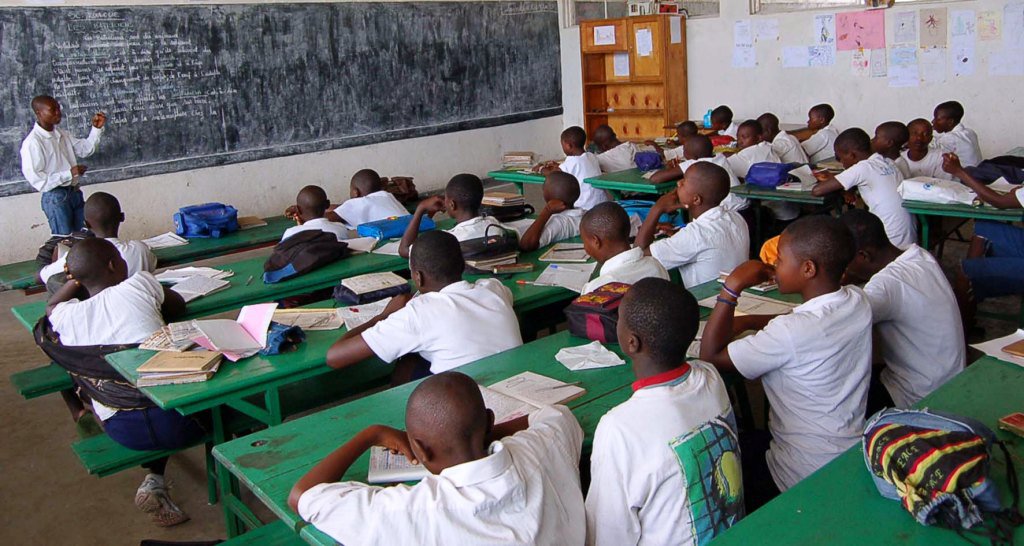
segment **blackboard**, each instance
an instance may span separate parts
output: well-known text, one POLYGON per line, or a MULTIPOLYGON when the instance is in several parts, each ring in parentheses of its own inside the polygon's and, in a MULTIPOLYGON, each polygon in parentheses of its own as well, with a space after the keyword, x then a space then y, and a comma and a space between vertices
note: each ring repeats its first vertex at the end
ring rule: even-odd
MULTIPOLYGON (((99 152, 83 162, 91 168, 82 182, 87 184, 511 123, 561 114, 558 13, 554 1, 526 2, 462 2, 253 4, 237 5, 0 9, 0 196, 32 191, 20 172, 20 143, 35 121, 28 104, 35 94, 52 94, 61 102, 65 116, 61 126, 84 138, 93 112, 103 109, 109 120, 99 152)), ((436 151, 450 156, 457 170, 459 149, 436 151)))

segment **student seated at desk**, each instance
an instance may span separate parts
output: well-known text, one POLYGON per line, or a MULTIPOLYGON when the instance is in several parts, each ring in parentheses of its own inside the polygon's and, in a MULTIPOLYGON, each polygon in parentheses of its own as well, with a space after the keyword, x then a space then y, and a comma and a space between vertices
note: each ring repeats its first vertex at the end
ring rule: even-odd
POLYGON ((864 426, 866 404, 871 367, 871 308, 865 293, 855 286, 841 286, 841 279, 854 254, 853 236, 842 222, 825 214, 800 218, 785 229, 779 242, 779 257, 775 267, 756 261, 746 262, 731 273, 723 285, 701 339, 700 359, 716 366, 722 372, 738 372, 750 380, 761 378, 770 407, 769 436, 762 431, 745 431, 740 438, 746 507, 749 514, 781 492, 785 491, 860 441, 864 426), (751 315, 733 318, 740 292, 774 277, 782 294, 800 293, 805 303, 778 317, 751 315), (732 342, 733 336, 746 330, 761 330, 755 334, 732 342))
MULTIPOLYGON (((160 284, 151 273, 143 271, 129 277, 127 266, 112 243, 100 238, 80 240, 70 251, 66 262, 70 280, 47 302, 46 315, 58 339, 40 344, 55 361, 63 358, 60 347, 120 346, 113 350, 127 348, 122 346, 140 343, 165 325, 164 320, 184 315, 186 305, 179 295, 160 284), (83 292, 89 295, 88 299, 77 299, 83 292)), ((77 386, 91 398, 94 412, 100 418, 109 437, 127 448, 137 450, 177 450, 193 445, 206 434, 196 421, 173 410, 159 409, 142 393, 126 381, 113 381, 108 377, 89 377, 90 366, 109 367, 99 351, 91 354, 88 363, 78 355, 64 354, 74 362, 61 362, 62 367, 83 372, 74 375, 77 386)), ((136 492, 135 505, 145 512, 153 514, 153 522, 159 526, 170 526, 185 522, 190 518, 169 497, 164 476, 167 457, 142 465, 149 472, 136 492)))
POLYGON ((807 129, 795 132, 794 135, 800 140, 804 151, 812 164, 826 160, 833 157, 834 142, 838 135, 838 130, 831 126, 835 113, 831 105, 823 103, 816 105, 809 110, 808 115, 807 129))
POLYGON ((629 216, 619 204, 613 201, 601 204, 587 212, 583 217, 580 227, 581 236, 586 253, 599 262, 601 266, 597 277, 586 284, 581 293, 586 294, 595 290, 606 284, 614 282, 633 284, 641 279, 651 277, 669 280, 669 274, 657 259, 644 253, 641 247, 631 247, 629 238, 631 228, 629 216))
POLYGON ((685 121, 676 125, 676 130, 675 141, 677 144, 676 148, 666 149, 653 140, 647 140, 644 144, 654 147, 662 157, 665 162, 674 161, 682 161, 684 158, 684 146, 685 142, 689 137, 699 135, 699 129, 696 123, 692 121, 685 121))
POLYGON ((542 189, 545 205, 538 214, 536 219, 520 238, 519 247, 521 251, 528 252, 547 246, 555 242, 575 237, 580 234, 580 223, 585 211, 572 206, 579 197, 580 187, 573 175, 560 171, 555 171, 546 175, 542 189))
POLYGON ((812 189, 813 196, 822 196, 841 191, 857 188, 867 207, 882 220, 890 241, 900 249, 906 249, 917 240, 916 224, 910 214, 902 205, 902 198, 896 190, 903 178, 892 160, 872 151, 871 138, 860 128, 850 128, 838 136, 834 145, 835 157, 841 162, 845 170, 837 175, 826 172, 814 173, 819 182, 812 189))
POLYGON ((340 543, 352 546, 368 544, 425 545, 512 544, 545 546, 582 545, 585 539, 586 521, 578 469, 584 431, 566 406, 546 406, 522 418, 495 425, 493 412, 486 408, 476 381, 458 372, 448 372, 425 379, 409 396, 405 414, 406 432, 382 425, 369 426, 323 460, 298 481, 289 494, 288 505, 304 519, 340 543), (430 474, 415 485, 374 486, 352 481, 339 482, 354 463, 373 446, 380 446, 402 454, 426 467, 430 474))
POLYGON ((902 161, 901 152, 909 140, 909 131, 906 125, 898 121, 888 121, 877 126, 871 142, 872 151, 893 162, 899 172, 902 179, 910 177, 909 170, 906 164, 902 161))
POLYGON ((633 285, 622 300, 617 328, 620 346, 631 362, 636 379, 631 397, 601 417, 594 436, 591 463, 591 483, 586 500, 588 545, 615 546, 628 544, 683 545, 706 544, 744 516, 740 456, 735 418, 723 379, 712 365, 698 361, 687 362, 686 351, 698 332, 699 306, 687 290, 664 279, 644 279, 633 285))
POLYGON ((636 145, 631 142, 621 142, 611 127, 607 125, 601 125, 595 129, 592 140, 600 151, 597 157, 601 170, 606 173, 623 171, 636 168, 634 157, 638 150, 636 145))
POLYGON ((733 112, 727 105, 721 105, 713 109, 710 117, 711 125, 708 129, 711 129, 714 134, 726 136, 736 139, 739 127, 733 120, 734 116, 733 112))
MULTIPOLYGON (((654 173, 651 177, 652 182, 659 183, 678 180, 684 177, 689 167, 698 162, 709 162, 724 168, 729 176, 730 188, 738 186, 742 183, 729 167, 728 160, 724 154, 715 154, 710 138, 704 135, 696 135, 687 138, 683 160, 677 164, 672 164, 654 173)), ((731 193, 722 201, 722 207, 727 210, 736 211, 746 210, 749 206, 748 200, 731 193)))
POLYGON ((459 242, 484 237, 489 226, 501 224, 492 216, 481 216, 480 210, 484 193, 482 182, 479 177, 471 174, 459 174, 450 179, 446 186, 444 196, 435 196, 425 199, 419 203, 401 240, 399 250, 400 257, 409 258, 410 250, 419 235, 419 225, 424 215, 432 216, 439 212, 444 212, 458 223, 446 232, 453 234, 459 242))
POLYGON ((402 362, 397 374, 401 380, 408 371, 412 379, 449 370, 523 344, 510 290, 496 279, 482 279, 472 283, 462 280, 465 264, 458 241, 452 234, 441 231, 430 231, 422 234, 413 248, 409 264, 413 282, 419 291, 416 297, 406 295, 393 297, 381 314, 363 325, 348 332, 328 350, 327 363, 331 368, 345 368, 375 355, 386 362, 393 362, 406 355, 418 354, 420 361, 414 358, 402 362))
POLYGON ((738 131, 737 144, 739 151, 728 158, 729 167, 735 176, 744 178, 753 164, 761 162, 780 163, 780 159, 774 152, 770 143, 764 140, 763 129, 759 122, 752 120, 746 120, 740 126, 738 131))
MULTIPOLYGON (((142 271, 153 273, 157 267, 157 258, 144 242, 133 240, 122 240, 119 236, 119 227, 126 220, 118 200, 113 195, 102 192, 92 193, 86 201, 84 209, 85 225, 96 236, 107 240, 115 247, 126 264, 129 276, 142 271)), ((66 254, 40 270, 40 277, 46 285, 48 292, 52 295, 65 283, 65 272, 66 254)))
POLYGON ((953 176, 943 170, 942 166, 943 160, 941 150, 931 146, 933 139, 933 130, 930 122, 922 118, 918 118, 907 124, 908 132, 907 150, 902 151, 900 159, 895 162, 904 174, 905 179, 922 176, 951 180, 953 176))
POLYGON ((885 365, 872 378, 867 410, 869 415, 885 407, 909 408, 964 369, 966 356, 964 332, 956 299, 942 268, 932 255, 914 243, 903 252, 891 244, 878 217, 867 211, 857 209, 844 213, 841 219, 852 233, 857 252, 846 271, 846 282, 865 283, 864 290, 872 310, 876 344, 885 365))
POLYGON ((716 279, 721 271, 730 271, 748 257, 749 236, 746 221, 736 212, 727 210, 720 206, 729 193, 729 178, 727 170, 710 162, 697 162, 688 168, 685 178, 679 182, 676 191, 664 195, 655 203, 637 234, 635 242, 646 254, 654 257, 667 269, 679 268, 684 286, 691 287, 716 279), (680 209, 688 209, 691 219, 690 223, 669 238, 654 241, 660 215, 680 209))
POLYGON ((796 137, 779 128, 779 119, 773 113, 765 113, 758 117, 757 121, 762 127, 764 140, 770 143, 773 151, 782 163, 795 163, 804 164, 808 163, 809 159, 800 142, 796 137))
POLYGON ((944 152, 953 153, 958 156, 962 165, 966 167, 976 166, 983 160, 977 134, 962 123, 965 112, 964 107, 958 101, 948 101, 940 104, 934 108, 932 124, 935 134, 935 146, 944 152))
POLYGON ((602 202, 609 201, 609 196, 604 190, 595 188, 585 181, 589 178, 599 177, 602 173, 599 159, 596 155, 585 150, 587 137, 586 132, 580 127, 574 126, 563 131, 559 139, 566 158, 560 165, 555 162, 549 162, 536 166, 535 170, 545 174, 558 170, 565 172, 574 176, 580 185, 580 196, 574 204, 574 207, 585 211, 602 202))
POLYGON ((300 225, 289 228, 282 234, 281 242, 292 236, 305 231, 317 230, 334 234, 338 241, 342 241, 348 238, 348 227, 341 223, 330 221, 326 216, 330 203, 325 191, 320 186, 310 185, 301 189, 296 198, 296 209, 297 213, 296 220, 300 225))
POLYGON ((350 198, 342 203, 335 211, 329 212, 327 216, 330 220, 343 222, 353 230, 362 224, 386 219, 392 217, 409 215, 408 211, 394 195, 385 190, 381 178, 378 173, 370 169, 363 169, 353 175, 350 182, 350 198))

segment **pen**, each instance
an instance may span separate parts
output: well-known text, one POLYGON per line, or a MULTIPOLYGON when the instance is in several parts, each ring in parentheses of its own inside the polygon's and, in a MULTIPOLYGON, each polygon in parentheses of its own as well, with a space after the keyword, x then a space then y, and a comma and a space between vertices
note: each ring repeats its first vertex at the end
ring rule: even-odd
POLYGON ((520 285, 532 285, 536 283, 533 281, 521 280, 517 280, 516 283, 520 285))
POLYGON ((574 382, 557 385, 546 387, 538 388, 537 391, 553 390, 555 389, 574 386, 578 386, 582 383, 579 381, 574 382))
POLYGON ((247 280, 245 284, 245 286, 249 286, 252 281, 253 281, 253 277, 254 276, 250 275, 247 280))

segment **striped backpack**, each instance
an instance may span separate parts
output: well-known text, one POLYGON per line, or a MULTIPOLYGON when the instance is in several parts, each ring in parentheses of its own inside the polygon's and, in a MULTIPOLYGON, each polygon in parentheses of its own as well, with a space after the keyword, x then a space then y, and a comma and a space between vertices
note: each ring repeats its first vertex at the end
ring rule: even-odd
POLYGON ((964 529, 975 529, 971 533, 989 538, 993 544, 1013 544, 1013 529, 1024 522, 1018 509, 1019 491, 1013 462, 1005 446, 988 427, 974 419, 928 410, 903 410, 890 408, 880 411, 868 420, 863 438, 865 463, 880 494, 885 497, 899 501, 920 524, 951 528, 964 537, 964 529), (993 445, 999 446, 1006 461, 1007 478, 1013 504, 1007 509, 1000 501, 997 488, 990 474, 993 445))

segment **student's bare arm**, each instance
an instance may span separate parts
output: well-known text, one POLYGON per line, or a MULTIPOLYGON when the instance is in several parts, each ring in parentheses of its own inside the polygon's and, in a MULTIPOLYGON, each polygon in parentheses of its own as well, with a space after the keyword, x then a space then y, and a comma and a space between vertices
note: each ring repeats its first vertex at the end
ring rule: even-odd
POLYGON ((347 224, 348 223, 333 210, 327 210, 324 216, 328 221, 334 222, 343 223, 347 224))
POLYGON ((553 215, 567 210, 568 206, 560 200, 555 199, 548 201, 540 212, 537 219, 530 226, 520 239, 519 244, 520 251, 529 252, 538 249, 540 240, 544 229, 547 223, 553 215))
POLYGON ((719 298, 705 327, 701 340, 700 359, 710 363, 722 372, 733 372, 737 371, 728 351, 728 345, 734 336, 735 306, 720 300, 735 302, 735 298, 727 292, 727 288, 738 294, 750 287, 771 279, 774 275, 774 268, 757 260, 750 260, 736 268, 728 277, 719 294, 719 298))
POLYGON ((733 327, 733 332, 734 336, 749 330, 761 330, 777 315, 746 315, 734 318, 733 327))
POLYGON ((161 313, 165 321, 170 321, 185 315, 186 311, 186 303, 181 295, 167 287, 162 287, 164 294, 164 301, 161 307, 161 313))
POLYGON ((402 294, 392 298, 384 310, 377 316, 362 325, 347 332, 329 348, 326 360, 329 367, 339 369, 352 365, 375 355, 362 337, 362 333, 404 307, 413 296, 409 294, 402 294))
POLYGON ((943 158, 943 170, 959 179, 966 185, 976 192, 980 199, 994 207, 1001 209, 1018 209, 1023 207, 1016 196, 1016 191, 1005 194, 1000 194, 972 176, 963 168, 957 155, 952 153, 944 153, 943 158))
POLYGON ((76 297, 82 288, 82 286, 76 279, 68 279, 66 283, 56 292, 48 300, 45 312, 46 316, 49 317, 54 308, 59 304, 67 301, 76 297))
POLYGON ((818 178, 818 182, 811 190, 813 196, 819 197, 845 190, 844 186, 830 173, 826 172, 824 173, 816 173, 816 177, 818 178))
POLYGON ((670 164, 669 166, 657 171, 651 176, 650 180, 655 183, 661 183, 679 180, 683 178, 683 172, 678 166, 670 164))
POLYGON ((417 462, 410 446, 406 432, 382 425, 373 425, 361 431, 315 466, 294 485, 288 497, 288 506, 297 513, 299 500, 302 494, 316 485, 338 481, 361 455, 372 447, 378 445, 402 454, 413 462, 417 462))
POLYGON ((444 199, 440 196, 433 196, 419 203, 408 226, 400 242, 399 255, 404 258, 409 258, 409 248, 414 244, 419 232, 419 225, 424 215, 431 215, 444 209, 444 199))
POLYGON ((650 255, 649 248, 653 241, 658 228, 659 220, 661 214, 679 209, 681 206, 676 192, 672 191, 660 197, 652 207, 641 227, 638 231, 635 241, 636 246, 643 249, 646 255, 650 255))

